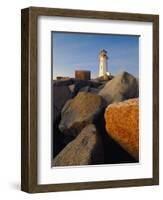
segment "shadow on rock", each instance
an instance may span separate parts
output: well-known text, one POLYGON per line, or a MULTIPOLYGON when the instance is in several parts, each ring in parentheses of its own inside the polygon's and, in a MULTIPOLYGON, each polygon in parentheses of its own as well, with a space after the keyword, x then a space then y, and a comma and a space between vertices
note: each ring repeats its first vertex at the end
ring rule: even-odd
POLYGON ((52 141, 53 147, 52 145, 53 157, 54 157, 70 142, 75 138, 71 136, 67 136, 60 132, 59 127, 58 129, 61 118, 61 116, 59 116, 55 121, 53 124, 53 130, 52 139, 53 143, 52 141))
POLYGON ((99 133, 100 133, 103 144, 104 150, 104 164, 113 164, 128 163, 132 163, 137 162, 134 158, 129 155, 123 148, 110 137, 108 135, 105 130, 105 126, 104 113, 104 109, 101 114, 96 120, 95 122, 94 122, 99 133))

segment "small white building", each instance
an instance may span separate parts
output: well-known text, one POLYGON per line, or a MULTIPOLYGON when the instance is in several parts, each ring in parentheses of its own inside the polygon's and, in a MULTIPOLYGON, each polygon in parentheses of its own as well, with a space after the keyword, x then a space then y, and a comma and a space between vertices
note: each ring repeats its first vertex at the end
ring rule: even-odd
POLYGON ((107 51, 104 49, 103 48, 100 52, 99 57, 99 78, 101 76, 108 75, 109 77, 110 73, 108 71, 108 60, 107 51))

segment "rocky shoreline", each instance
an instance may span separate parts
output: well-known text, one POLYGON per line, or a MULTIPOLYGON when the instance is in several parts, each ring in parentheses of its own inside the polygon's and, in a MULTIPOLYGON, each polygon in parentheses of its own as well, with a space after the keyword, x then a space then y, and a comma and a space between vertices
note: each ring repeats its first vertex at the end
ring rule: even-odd
POLYGON ((57 80, 53 81, 53 141, 53 166, 91 165, 102 164, 138 162, 139 158, 138 154, 139 152, 139 131, 138 127, 139 117, 139 87, 137 79, 132 75, 126 72, 123 72, 114 77, 102 77, 92 80, 81 80, 72 78, 61 80, 57 80))

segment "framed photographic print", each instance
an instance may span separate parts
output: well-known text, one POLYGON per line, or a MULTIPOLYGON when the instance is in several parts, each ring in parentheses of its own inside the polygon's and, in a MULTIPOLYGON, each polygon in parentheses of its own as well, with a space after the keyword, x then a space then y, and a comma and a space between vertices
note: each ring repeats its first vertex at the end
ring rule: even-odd
POLYGON ((91 11, 48 8, 31 7, 22 10, 21 15, 22 36, 21 40, 22 80, 21 92, 22 96, 21 157, 21 190, 30 193, 104 188, 138 186, 159 185, 159 19, 159 15, 91 11))

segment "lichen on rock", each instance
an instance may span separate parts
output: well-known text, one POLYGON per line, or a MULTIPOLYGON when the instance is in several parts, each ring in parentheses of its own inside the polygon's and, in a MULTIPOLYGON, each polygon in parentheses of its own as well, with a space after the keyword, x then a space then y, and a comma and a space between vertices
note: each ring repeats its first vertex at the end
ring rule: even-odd
POLYGON ((139 159, 139 100, 140 99, 136 98, 134 99, 130 99, 122 102, 116 103, 111 104, 106 108, 105 113, 106 129, 109 136, 110 136, 117 142, 131 155, 137 160, 139 159))

